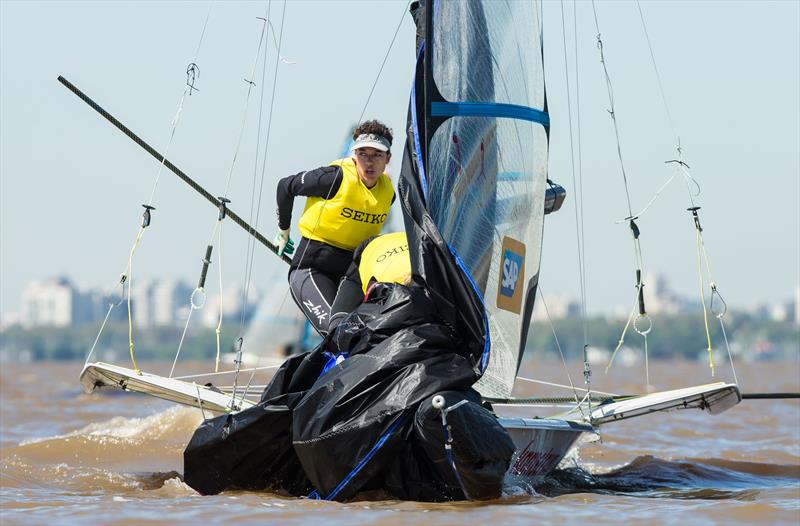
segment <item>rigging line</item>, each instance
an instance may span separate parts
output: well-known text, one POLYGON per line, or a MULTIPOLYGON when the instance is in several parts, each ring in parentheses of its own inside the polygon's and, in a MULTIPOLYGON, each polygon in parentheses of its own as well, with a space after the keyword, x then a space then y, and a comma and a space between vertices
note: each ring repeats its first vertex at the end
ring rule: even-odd
MULTIPOLYGON (((234 386, 232 385, 215 385, 214 387, 219 390, 224 392, 225 391, 229 391, 233 390, 234 386)), ((263 391, 269 384, 254 384, 250 386, 253 389, 259 389, 263 391)), ((250 397, 259 396, 261 394, 256 393, 246 395, 250 397)))
MULTIPOLYGON (((271 35, 273 44, 276 48, 278 52, 278 59, 285 64, 290 65, 294 65, 298 63, 297 61, 288 60, 280 54, 280 46, 278 42, 275 38, 275 30, 273 25, 270 19, 268 17, 268 23, 272 31, 271 35)), ((284 11, 286 2, 284 0, 284 11)), ((270 0, 270 5, 272 1, 270 0)))
MULTIPOLYGON (((171 379, 176 380, 181 380, 197 378, 202 378, 214 376, 219 376, 229 374, 234 374, 238 371, 234 370, 228 370, 226 371, 222 371, 211 373, 203 373, 188 375, 176 376, 171 379)), ((269 366, 261 366, 249 368, 243 368, 238 372, 245 372, 267 370, 279 368, 282 365, 271 365, 269 366)))
MULTIPOLYGON (((573 128, 572 105, 570 93, 570 87, 567 42, 566 27, 564 9, 564 1, 560 2, 561 13, 562 33, 562 41, 565 60, 565 75, 569 128, 570 152, 571 172, 573 185, 577 194, 578 184, 576 179, 575 160, 575 147, 573 135, 573 128)), ((576 242, 578 251, 579 283, 581 298, 581 316, 583 328, 584 346, 588 345, 587 337, 585 303, 585 291, 583 277, 584 259, 582 238, 583 240, 582 223, 580 217, 582 214, 582 203, 577 202, 574 208, 575 212, 576 242)))
MULTIPOLYGON (((266 137, 264 147, 263 159, 261 165, 261 173, 257 203, 255 207, 255 225, 257 226, 260 218, 260 214, 263 195, 264 185, 273 118, 279 69, 279 65, 278 61, 281 56, 280 52, 282 48, 283 31, 285 25, 286 1, 284 0, 281 20, 280 31, 277 46, 277 54, 274 66, 274 75, 272 81, 272 89, 267 124, 266 137)), ((248 259, 249 270, 246 270, 246 282, 249 283, 252 279, 253 269, 254 247, 248 259)), ((249 286, 245 291, 243 306, 247 304, 249 286)), ((244 310, 240 322, 240 333, 242 332, 244 323, 244 310)), ((266 65, 266 54, 265 52, 264 65, 266 65)), ((254 173, 254 185, 255 183, 255 171, 254 173)), ((253 210, 251 206, 251 215, 253 210)))
MULTIPOLYGON (((222 222, 226 216, 225 209, 225 203, 230 202, 227 198, 246 123, 249 102, 254 84, 253 79, 264 41, 266 26, 266 18, 262 26, 256 54, 249 78, 244 80, 249 83, 242 116, 242 121, 233 157, 226 182, 224 193, 220 198, 221 203, 219 212, 213 226, 211 236, 206 248, 206 256, 200 282, 192 293, 190 300, 190 310, 175 356, 170 374, 172 376, 179 357, 192 316, 193 311, 201 309, 205 303, 205 274, 210 263, 211 250, 215 244, 213 239, 217 238, 221 245, 222 222), (199 293, 203 298, 202 303, 195 305, 194 296, 199 293)), ((220 319, 222 316, 222 287, 220 283, 220 319)), ((222 266, 221 253, 220 251, 218 268, 221 280, 222 266)), ((219 338, 217 338, 217 356, 219 356, 219 338)), ((160 164, 163 168, 164 161, 160 164)))
POLYGON ((696 206, 694 198, 701 196, 701 187, 694 177, 692 176, 688 170, 688 165, 682 161, 682 150, 679 145, 678 153, 680 157, 676 160, 665 161, 665 163, 677 163, 679 169, 684 176, 691 206, 696 206), (690 183, 694 184, 695 192, 693 192, 690 183))
MULTIPOLYGON (((184 340, 192 317, 192 314, 195 309, 194 303, 192 302, 183 331, 181 336, 176 354, 170 371, 169 378, 172 378, 184 340)), ((195 289, 195 293, 198 289, 195 289)))
POLYGON ((722 320, 722 315, 719 315, 718 318, 720 322, 721 329, 725 343, 735 383, 738 387, 739 383, 736 372, 733 358, 724 324, 722 320))
MULTIPOLYGON (((123 286, 127 277, 128 287, 127 301, 129 334, 129 347, 134 370, 139 371, 135 363, 134 354, 133 329, 131 301, 132 287, 132 273, 133 257, 140 243, 146 228, 150 223, 150 210, 154 210, 153 203, 164 165, 165 157, 160 164, 155 179, 147 204, 143 205, 145 209, 141 225, 129 254, 128 266, 122 275, 121 282, 123 286)), ((195 76, 199 74, 196 63, 207 26, 211 10, 211 5, 205 19, 193 60, 187 69, 188 78, 181 97, 174 117, 171 123, 171 130, 166 149, 167 153, 173 142, 187 94, 191 95, 192 91, 196 89, 194 86, 195 76)), ((101 325, 89 355, 92 353, 106 325, 106 320, 101 325)), ((122 302, 115 304, 111 304, 105 319, 107 320, 113 309, 122 302)), ((59 77, 60 82, 63 77, 59 77)))
POLYGON ((244 107, 242 113, 242 119, 233 157, 227 179, 223 196, 227 197, 241 144, 247 119, 247 112, 252 91, 254 84, 253 80, 264 40, 267 26, 267 21, 258 17, 258 19, 263 21, 255 59, 249 77, 243 80, 248 84, 244 107))
POLYGON ((699 281, 698 280, 701 303, 703 307, 703 314, 705 329, 707 340, 707 349, 709 360, 709 366, 711 369, 711 375, 714 376, 714 368, 712 344, 708 319, 708 314, 706 306, 704 287, 704 282, 702 270, 702 247, 702 235, 699 229, 696 229, 696 245, 697 265, 699 281))
MULTIPOLYGON (((262 69, 261 84, 259 103, 258 122, 256 128, 256 139, 250 203, 249 220, 253 224, 257 178, 259 159, 259 150, 261 142, 261 133, 263 125, 264 99, 266 80, 268 49, 265 49, 262 62, 262 69)), ((242 306, 246 308, 247 302, 247 291, 250 281, 250 264, 254 250, 254 245, 251 239, 247 239, 246 252, 244 263, 244 287, 242 293, 242 306)), ((268 22, 267 36, 269 41, 270 30, 274 31, 273 25, 269 22, 270 18, 272 1, 267 2, 267 7, 265 18, 268 22)), ((245 310, 243 307, 241 314, 239 333, 241 337, 245 310)), ((265 146, 267 149, 269 140, 267 140, 265 146)), ((257 222, 255 226, 257 229, 257 222)))
POLYGON ((88 365, 103 331, 113 309, 118 306, 124 301, 125 295, 125 285, 128 278, 123 274, 118 282, 121 287, 120 297, 118 301, 114 300, 113 291, 109 296, 109 306, 107 312, 90 350, 85 361, 85 365, 88 365))
POLYGON ((543 290, 540 283, 539 287, 539 291, 541 295, 542 303, 545 309, 545 312, 560 356, 566 374, 570 385, 573 391, 575 401, 577 404, 579 399, 576 388, 572 379, 559 341, 557 335, 555 328, 549 313, 545 299, 543 290))
POLYGON ((669 107, 667 101, 661 78, 656 62, 650 38, 647 29, 641 5, 639 0, 636 0, 636 3, 642 24, 642 26, 647 42, 652 64, 656 75, 661 96, 673 136, 675 137, 679 147, 680 140, 677 134, 669 107))
MULTIPOLYGON (((591 0, 597 36, 597 44, 605 78, 610 107, 609 113, 611 117, 615 134, 617 149, 621 172, 623 179, 628 209, 628 222, 633 236, 635 269, 636 273, 636 284, 639 314, 633 324, 635 331, 645 338, 645 347, 647 343, 647 335, 652 328, 652 321, 646 311, 643 290, 643 259, 640 240, 640 231, 634 220, 638 219, 633 214, 629 186, 624 164, 618 124, 615 111, 613 88, 604 53, 595 1, 591 0), (646 329, 640 330, 636 323, 643 319, 650 323, 646 329)), ((630 317, 620 340, 619 349, 621 345, 630 322, 630 317)))
MULTIPOLYGON (((128 328, 129 342, 129 350, 132 363, 134 370, 141 375, 141 371, 136 364, 134 356, 135 352, 135 347, 133 339, 132 304, 133 274, 133 258, 137 248, 141 240, 146 227, 147 226, 143 220, 133 245, 130 250, 128 264, 126 271, 128 284, 127 305, 128 328)), ((147 208, 144 211, 149 212, 147 208)))
POLYGON ((624 165, 619 134, 618 124, 616 119, 613 88, 609 72, 608 71, 603 49, 603 44, 600 31, 596 7, 595 0, 591 0, 597 34, 597 44, 600 55, 600 59, 603 69, 606 82, 607 92, 610 106, 609 113, 611 117, 614 129, 617 147, 617 152, 620 164, 621 172, 623 178, 629 213, 629 217, 633 217, 631 200, 627 176, 624 165))
MULTIPOLYGON (((584 312, 584 320, 587 316, 587 308, 588 300, 586 296, 587 292, 586 278, 587 274, 586 270, 585 229, 584 221, 585 217, 583 184, 582 165, 582 149, 580 109, 580 86, 578 42, 577 2, 573 2, 574 39, 576 98, 576 124, 577 146, 578 195, 575 203, 580 205, 581 212, 580 217, 581 221, 580 228, 581 236, 580 240, 581 244, 581 252, 583 256, 583 262, 580 270, 583 290, 582 305, 584 312)), ((584 342, 588 343, 588 329, 587 324, 584 324, 584 342)))
MULTIPOLYGON (((209 192, 176 166, 117 119, 100 106, 74 85, 62 76, 59 76, 57 80, 118 129, 158 161, 163 162, 167 168, 218 209, 221 205, 221 201, 214 197, 209 192)), ((227 209, 227 214, 234 222, 257 240, 271 252, 276 253, 277 247, 230 209, 227 209)), ((287 264, 291 264, 291 259, 286 255, 278 257, 287 264)))
MULTIPOLYGON (((587 392, 587 389, 582 388, 573 386, 555 383, 539 380, 524 377, 520 376, 516 376, 516 379, 533 383, 566 389, 587 392)), ((619 394, 594 390, 593 391, 594 394, 598 394, 617 397, 619 394)))
MULTIPOLYGON (((188 79, 178 105, 177 110, 172 122, 172 127, 169 139, 165 148, 164 158, 166 159, 172 145, 182 112, 185 100, 187 95, 191 95, 197 88, 194 87, 194 75, 199 76, 199 70, 196 64, 207 27, 213 5, 213 2, 209 7, 206 16, 192 61, 187 69, 187 74, 190 78, 188 79)), ((152 205, 164 166, 163 159, 159 166, 154 184, 149 198, 147 204, 152 205)))
MULTIPOLYGON (((567 42, 566 25, 563 0, 560 3, 562 34, 562 40, 564 55, 564 66, 568 113, 569 129, 571 171, 573 186, 576 190, 575 218, 576 242, 578 253, 579 281, 581 300, 581 320, 583 332, 583 350, 584 382, 588 390, 590 383, 591 370, 588 361, 588 334, 586 316, 585 285, 585 274, 583 270, 585 266, 583 250, 585 246, 583 242, 584 233, 582 227, 583 223, 582 219, 583 211, 578 189, 579 185, 576 179, 575 158, 575 146, 573 134, 572 101, 571 103, 567 42)), ((576 403, 580 404, 576 395, 576 403)), ((577 25, 574 30, 577 32, 577 25)), ((584 416, 581 408, 582 417, 584 416)))
POLYGON ((608 374, 610 368, 613 363, 617 353, 620 349, 624 343, 625 337, 633 319, 636 313, 637 307, 637 302, 635 299, 634 305, 628 318, 615 350, 613 352, 605 369, 605 374, 608 374))
POLYGON ((404 20, 409 7, 411 3, 411 0, 409 0, 406 4, 398 23, 395 31, 377 74, 358 120, 359 124, 363 118, 369 103, 376 87, 394 44, 397 36, 404 20))
MULTIPOLYGON (((218 258, 219 262, 218 267, 219 304, 219 311, 218 322, 215 331, 216 354, 215 357, 215 373, 219 370, 221 346, 221 329, 223 321, 224 309, 223 305, 224 297, 223 291, 222 266, 223 261, 222 240, 221 231, 218 240, 219 249, 218 250, 218 258)), ((248 243, 253 239, 248 235, 248 243)))
MULTIPOLYGON (((633 216, 637 218, 642 217, 642 216, 658 198, 663 191, 673 180, 678 173, 673 173, 662 185, 651 198, 648 202, 643 209, 633 216)), ((619 224, 630 221, 630 218, 623 218, 615 221, 616 224, 619 224)))

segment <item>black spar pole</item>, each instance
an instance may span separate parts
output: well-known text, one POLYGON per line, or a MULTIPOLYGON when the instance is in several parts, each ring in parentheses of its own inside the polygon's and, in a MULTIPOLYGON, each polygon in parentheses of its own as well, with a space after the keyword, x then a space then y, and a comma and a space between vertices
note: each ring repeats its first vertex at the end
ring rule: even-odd
MULTIPOLYGON (((80 98, 101 115, 175 174, 215 206, 220 209, 221 202, 182 171, 123 124, 100 106, 70 82, 62 76, 58 76, 58 81, 80 98)), ((277 247, 235 213, 226 207, 226 215, 277 256, 277 247)), ((291 264, 291 259, 285 254, 279 257, 287 264, 291 264)))

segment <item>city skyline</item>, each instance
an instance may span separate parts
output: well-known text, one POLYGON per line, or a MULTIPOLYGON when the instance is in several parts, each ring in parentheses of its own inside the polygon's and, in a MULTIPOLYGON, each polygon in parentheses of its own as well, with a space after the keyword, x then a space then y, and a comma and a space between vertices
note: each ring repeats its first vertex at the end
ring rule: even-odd
MULTIPOLYGON (((112 288, 126 266, 142 208, 153 188, 158 164, 54 80, 62 73, 154 146, 164 150, 209 3, 47 3, 3 2, 1 19, 0 110, 0 314, 14 311, 24 284, 37 277, 66 274, 81 282, 112 288), (150 38, 142 39, 140 27, 149 27, 150 38)), ((598 8, 606 58, 615 91, 621 138, 635 210, 640 211, 673 172, 663 161, 675 158, 675 134, 679 135, 685 158, 701 188, 700 213, 715 283, 730 305, 785 302, 800 283, 800 161, 796 145, 800 142, 800 44, 797 3, 725 3, 726 24, 718 24, 718 3, 695 2, 674 10, 671 3, 649 2, 642 6, 673 122, 668 123, 635 4, 599 3, 598 8), (759 112, 735 110, 757 100, 759 112)), ((362 114, 388 121, 402 144, 413 59, 414 28, 401 1, 335 6, 325 3, 289 3, 271 135, 258 228, 270 239, 274 232, 274 187, 279 177, 327 163, 339 154, 347 130, 362 114), (384 22, 359 35, 342 34, 335 47, 314 45, 303 37, 355 14, 384 22), (356 70, 364 82, 318 86, 318 78, 337 78, 343 68, 356 70), (397 21, 401 29, 371 98, 366 101, 397 21)), ((552 119, 549 177, 568 188, 563 209, 547 218, 540 283, 543 293, 581 296, 575 222, 576 204, 585 219, 586 304, 589 313, 611 312, 632 305, 635 295, 632 245, 628 225, 615 223, 627 214, 591 11, 577 5, 577 36, 567 23, 566 43, 577 42, 582 98, 565 88, 564 76, 575 76, 572 48, 564 59, 559 5, 545 2, 548 103, 552 119), (584 146, 580 157, 570 154, 570 137, 584 146), (584 183, 573 184, 572 166, 582 167, 584 183)), ((264 5, 237 1, 214 10, 199 56, 198 92, 187 98, 168 157, 214 194, 222 194, 240 128, 246 77, 252 69, 264 5)), ((135 279, 169 277, 195 282, 217 212, 169 173, 161 175, 152 223, 135 255, 135 279)), ((695 240, 686 191, 678 177, 640 219, 645 273, 661 270, 683 296, 697 295, 695 240)), ((255 93, 231 190, 232 208, 248 219, 256 167, 265 154, 256 150, 260 107, 262 148, 267 130, 269 90, 263 100, 255 93)), ((248 238, 229 222, 223 225, 224 251, 215 250, 211 270, 222 260, 224 283, 242 281, 247 268, 248 238)), ((253 281, 263 288, 286 275, 278 259, 257 246, 253 259, 253 281)), ((390 170, 395 182, 401 156, 397 145, 390 170)), ((275 59, 274 42, 269 45, 269 64, 275 59)), ((394 226, 401 224, 396 203, 394 226)))
MULTIPOLYGON (((262 294, 251 284, 246 294, 241 284, 232 284, 222 290, 202 290, 195 299, 194 293, 197 289, 188 282, 180 279, 139 280, 130 298, 132 307, 132 323, 139 328, 174 326, 182 326, 192 309, 199 311, 195 322, 205 327, 214 327, 218 324, 220 312, 228 322, 242 316, 249 318, 261 302, 262 294)), ((0 318, 0 330, 18 324, 26 328, 43 326, 56 327, 66 327, 99 324, 109 315, 109 321, 127 321, 127 290, 119 287, 112 291, 83 284, 76 284, 67 276, 55 276, 28 282, 24 288, 18 312, 0 318)))
MULTIPOLYGON (((0 314, 0 330, 18 324, 24 327, 50 326, 65 327, 100 323, 107 311, 110 297, 120 303, 114 319, 127 321, 126 296, 119 298, 120 287, 114 291, 75 283, 67 276, 54 276, 26 283, 17 311, 0 314)), ((139 280, 132 298, 134 325, 139 328, 182 325, 187 318, 194 286, 185 280, 169 278, 139 280)), ((650 274, 643 277, 647 313, 656 317, 701 312, 700 298, 683 296, 675 291, 664 274, 650 274)), ((224 318, 230 321, 242 315, 242 303, 245 299, 244 289, 241 284, 234 283, 221 290, 204 290, 205 300, 199 310, 199 323, 205 327, 217 326, 221 303, 224 318)), ((800 286, 792 296, 775 303, 756 302, 746 306, 730 305, 731 310, 751 313, 761 318, 777 321, 792 321, 800 327, 800 286)), ((533 322, 581 317, 581 306, 579 298, 561 294, 550 294, 537 297, 532 318, 533 322)), ((246 318, 254 315, 265 299, 275 303, 275 298, 267 298, 260 288, 251 283, 247 295, 246 318)), ((621 308, 600 314, 607 319, 625 319, 629 311, 621 308)), ((287 293, 279 310, 296 308, 287 293)))

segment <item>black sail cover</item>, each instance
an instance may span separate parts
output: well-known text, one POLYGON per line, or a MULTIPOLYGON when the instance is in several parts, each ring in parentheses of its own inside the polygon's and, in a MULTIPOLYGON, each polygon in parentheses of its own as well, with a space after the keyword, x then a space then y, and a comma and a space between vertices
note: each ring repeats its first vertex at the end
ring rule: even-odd
POLYGON ((420 32, 418 62, 413 84, 399 190, 414 278, 410 285, 379 284, 350 316, 314 350, 288 359, 275 374, 256 407, 207 420, 196 431, 184 453, 184 481, 203 495, 231 489, 266 489, 332 500, 348 500, 365 490, 382 490, 396 498, 418 500, 481 499, 498 497, 514 450, 512 440, 493 415, 481 405, 481 395, 472 387, 498 363, 504 366, 489 385, 488 393, 506 393, 509 373, 513 383, 535 291, 541 231, 546 173, 546 118, 543 87, 520 71, 532 53, 516 49, 514 43, 537 33, 539 16, 527 6, 488 1, 438 2, 417 9, 416 17, 420 32), (448 414, 446 430, 439 410, 430 403, 437 394, 445 398, 445 407, 459 406, 448 414), (530 97, 497 105, 498 95, 530 97), (497 348, 512 354, 495 360, 497 348), (506 272, 509 261, 517 265, 513 273, 506 272), (539 101, 538 111, 529 98, 539 101))

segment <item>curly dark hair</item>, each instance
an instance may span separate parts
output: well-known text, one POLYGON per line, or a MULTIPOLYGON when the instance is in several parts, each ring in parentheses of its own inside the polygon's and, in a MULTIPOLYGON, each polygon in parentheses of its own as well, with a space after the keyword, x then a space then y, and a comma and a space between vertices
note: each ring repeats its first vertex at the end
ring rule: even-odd
POLYGON ((393 139, 392 130, 384 124, 377 120, 374 119, 363 122, 356 127, 353 132, 352 139, 356 140, 359 135, 366 134, 374 134, 379 135, 387 139, 390 145, 391 145, 393 139))

